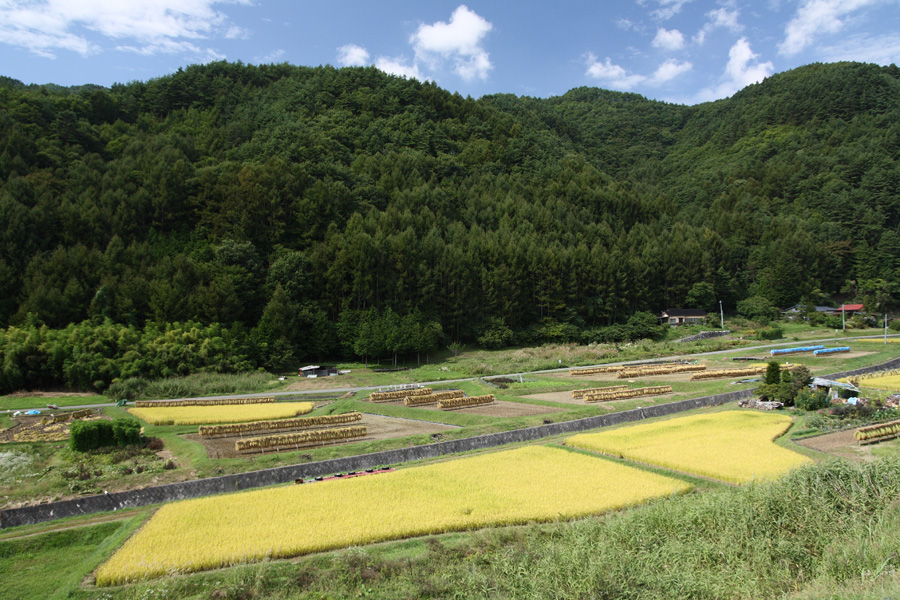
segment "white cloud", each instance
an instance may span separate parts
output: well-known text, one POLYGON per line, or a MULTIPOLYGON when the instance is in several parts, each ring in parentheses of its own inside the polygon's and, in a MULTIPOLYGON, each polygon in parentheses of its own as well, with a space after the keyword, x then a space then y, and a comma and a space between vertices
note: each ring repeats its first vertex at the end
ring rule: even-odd
POLYGON ((363 66, 369 64, 370 56, 368 51, 364 48, 354 44, 348 44, 338 48, 338 63, 342 66, 363 66))
POLYGON ((692 63, 685 61, 681 62, 674 59, 669 59, 661 64, 654 73, 650 80, 653 85, 660 85, 673 79, 678 76, 691 70, 693 67, 692 63))
POLYGON ((225 55, 221 54, 210 48, 202 48, 190 42, 170 40, 162 40, 155 43, 150 43, 139 46, 120 45, 115 46, 115 50, 130 52, 147 56, 162 54, 176 54, 189 55, 202 62, 206 62, 226 59, 225 55))
MULTIPOLYGON (((661 20, 667 20, 679 13, 684 5, 689 3, 693 0, 654 0, 660 7, 652 11, 651 10, 651 15, 661 20)), ((647 0, 638 0, 638 5, 644 5, 647 0)))
POLYGON ((99 51, 99 47, 78 30, 85 29, 117 42, 116 48, 148 54, 165 53, 183 53, 206 57, 219 56, 214 50, 202 48, 194 42, 217 36, 232 38, 245 36, 247 31, 229 22, 226 15, 214 9, 215 4, 250 2, 243 0, 0 0, 0 43, 21 47, 41 56, 53 57, 60 50, 72 51, 84 56, 99 51))
POLYGON ((461 4, 452 14, 449 23, 437 22, 432 25, 422 24, 409 39, 414 48, 417 60, 421 60, 432 68, 438 68, 443 61, 452 61, 455 73, 468 82, 476 78, 484 80, 492 67, 488 54, 482 46, 483 38, 492 30, 493 24, 461 4))
POLYGON ((721 83, 716 87, 704 89, 697 95, 696 102, 702 102, 729 97, 741 89, 751 84, 759 82, 774 72, 774 65, 769 61, 762 63, 758 62, 759 55, 753 52, 746 38, 740 38, 731 48, 729 52, 729 59, 724 72, 721 83))
POLYGON ((587 55, 588 68, 586 74, 591 77, 601 80, 614 89, 629 90, 638 85, 647 79, 643 76, 635 74, 629 75, 623 67, 612 63, 610 58, 608 57, 601 63, 594 54, 587 55))
POLYGON ((734 32, 740 32, 743 28, 738 21, 739 14, 739 10, 731 10, 727 7, 721 7, 705 14, 708 20, 701 29, 694 37, 695 44, 702 45, 705 41, 707 35, 720 28, 724 28, 734 32))
POLYGON ((641 84, 654 87, 659 86, 692 69, 694 65, 686 60, 682 62, 675 59, 670 59, 663 62, 650 77, 638 74, 629 74, 621 65, 613 64, 608 56, 602 63, 594 54, 587 54, 588 67, 586 75, 602 81, 612 88, 622 90, 630 90, 641 84))
POLYGON ((680 50, 684 45, 684 36, 678 29, 667 30, 664 28, 658 28, 656 36, 652 42, 652 46, 671 51, 680 50))
POLYGON ((843 18, 849 14, 861 8, 874 3, 876 0, 805 0, 799 8, 793 18, 786 27, 784 40, 779 44, 779 52, 784 55, 790 56, 798 53, 813 43, 816 37, 822 34, 831 34, 839 32, 844 26, 843 18))
POLYGON ((413 78, 423 82, 429 79, 420 72, 417 62, 411 65, 406 64, 406 60, 386 57, 379 57, 375 62, 375 67, 386 73, 407 78, 413 78))
POLYGON ((286 53, 284 49, 277 49, 267 54, 262 56, 256 57, 254 62, 258 64, 272 64, 284 61, 282 60, 286 53))
POLYGON ((900 63, 900 34, 888 34, 877 36, 861 35, 844 38, 837 44, 819 48, 819 52, 823 60, 827 62, 848 61, 868 62, 883 65, 896 64, 900 63))

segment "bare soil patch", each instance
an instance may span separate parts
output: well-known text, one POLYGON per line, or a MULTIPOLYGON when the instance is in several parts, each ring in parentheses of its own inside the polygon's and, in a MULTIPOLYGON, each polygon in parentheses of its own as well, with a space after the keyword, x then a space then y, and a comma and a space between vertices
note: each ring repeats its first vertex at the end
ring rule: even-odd
POLYGON ((816 356, 816 358, 855 358, 868 355, 873 354, 873 352, 867 351, 852 351, 848 352, 840 353, 825 354, 816 356))
POLYGON ((512 417, 529 416, 545 414, 561 411, 565 409, 559 408, 504 401, 496 401, 489 404, 461 409, 453 412, 462 412, 481 416, 500 417, 512 417))
POLYGON ((870 461, 876 458, 872 452, 874 448, 892 444, 896 447, 898 445, 897 440, 887 441, 877 444, 859 445, 855 437, 855 428, 794 441, 795 443, 811 449, 858 461, 870 461))
MULTIPOLYGON (((491 403, 477 406, 457 409, 451 412, 494 417, 514 417, 538 415, 562 411, 563 408, 550 407, 498 400, 491 403)), ((431 411, 444 412, 439 410, 436 403, 414 407, 416 408, 431 411)), ((403 401, 398 402, 384 403, 381 404, 392 404, 396 406, 403 406, 403 401)))
POLYGON ((528 399, 532 399, 580 405, 593 404, 598 406, 613 405, 625 401, 646 399, 654 402, 658 399, 671 400, 677 400, 682 394, 678 393, 674 393, 662 395, 641 397, 637 398, 624 398, 620 400, 616 400, 596 403, 585 403, 583 399, 576 399, 572 398, 571 391, 566 392, 554 392, 535 394, 521 397, 528 399))
MULTIPOLYGON (((362 420, 354 423, 367 426, 367 435, 363 438, 357 438, 338 443, 352 443, 362 441, 372 441, 424 434, 437 434, 457 428, 456 426, 433 422, 383 416, 363 413, 362 420)), ((200 443, 205 447, 210 458, 232 458, 246 456, 251 456, 255 453, 241 453, 235 451, 235 442, 242 437, 203 438, 198 434, 189 434, 182 436, 186 439, 200 443)), ((268 434, 261 433, 250 437, 264 436, 268 434)), ((285 448, 284 451, 294 451, 294 448, 285 448)))
POLYGON ((308 378, 298 378, 280 391, 299 391, 318 390, 339 388, 358 387, 366 385, 360 382, 359 378, 352 375, 353 374, 324 377, 308 378))

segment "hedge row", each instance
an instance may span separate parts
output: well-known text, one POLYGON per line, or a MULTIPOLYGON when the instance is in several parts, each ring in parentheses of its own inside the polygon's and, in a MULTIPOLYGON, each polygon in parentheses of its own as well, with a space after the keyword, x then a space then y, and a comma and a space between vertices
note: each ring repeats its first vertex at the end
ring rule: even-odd
POLYGON ((454 390, 450 391, 439 392, 427 395, 413 396, 406 396, 403 401, 405 406, 418 406, 436 403, 441 400, 463 397, 465 393, 461 390, 454 390))
POLYGON ((702 371, 706 369, 706 365, 668 365, 664 366, 655 366, 626 368, 619 371, 616 378, 625 378, 672 374, 683 372, 691 372, 702 371))
POLYGON ((404 398, 405 397, 410 397, 428 395, 432 393, 432 388, 417 388, 419 389, 399 390, 384 392, 373 392, 368 399, 371 402, 387 402, 404 398))
POLYGON ((569 371, 569 376, 575 376, 595 374, 603 373, 616 372, 624 368, 620 365, 616 365, 612 366, 607 366, 578 369, 573 369, 569 371))
POLYGON ((252 450, 264 450, 268 448, 273 448, 291 447, 298 448, 302 446, 316 445, 334 441, 339 441, 366 436, 367 430, 366 426, 351 426, 349 427, 317 430, 252 438, 236 441, 235 450, 241 452, 252 450))
POLYGON ((757 367, 752 367, 732 369, 719 369, 696 373, 691 376, 691 380, 698 380, 715 378, 736 377, 758 375, 766 372, 768 366, 759 366, 757 367))
POLYGON ((268 431, 287 430, 320 427, 349 423, 361 420, 362 414, 357 411, 343 414, 307 417, 292 419, 280 419, 243 423, 219 425, 200 425, 199 434, 203 437, 226 437, 268 431))
POLYGON ((493 394, 488 395, 454 398, 438 401, 438 408, 441 410, 452 410, 487 404, 494 402, 495 398, 493 394))
POLYGON ((900 419, 888 422, 871 425, 857 429, 855 433, 855 437, 858 441, 869 443, 879 441, 900 435, 900 419))
POLYGON ((669 385, 663 386, 655 386, 618 391, 594 394, 584 396, 585 403, 602 402, 614 400, 632 398, 645 396, 660 395, 672 392, 673 388, 669 385))
POLYGON ((84 409, 72 412, 68 412, 52 415, 52 419, 49 421, 46 418, 42 421, 47 422, 57 423, 66 422, 70 420, 76 420, 85 418, 90 416, 92 412, 91 409, 84 409))
POLYGON ((586 395, 628 389, 627 385, 621 384, 623 385, 618 385, 596 388, 573 390, 572 395, 573 399, 582 399, 586 395))

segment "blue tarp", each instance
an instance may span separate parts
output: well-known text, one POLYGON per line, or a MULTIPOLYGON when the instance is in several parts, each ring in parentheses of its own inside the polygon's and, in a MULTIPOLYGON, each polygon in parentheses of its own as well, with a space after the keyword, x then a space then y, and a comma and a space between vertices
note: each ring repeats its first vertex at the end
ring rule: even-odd
POLYGON ((827 348, 814 351, 814 355, 826 354, 840 352, 845 352, 850 351, 850 347, 836 347, 834 348, 827 348))
POLYGON ((791 348, 779 349, 774 349, 769 352, 773 356, 783 354, 798 352, 808 352, 823 349, 826 347, 823 345, 814 345, 816 346, 795 347, 791 348))

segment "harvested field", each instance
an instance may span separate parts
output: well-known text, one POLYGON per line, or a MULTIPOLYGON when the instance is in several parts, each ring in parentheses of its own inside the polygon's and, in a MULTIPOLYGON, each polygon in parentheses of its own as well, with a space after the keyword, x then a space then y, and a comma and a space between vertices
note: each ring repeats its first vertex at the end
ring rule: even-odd
POLYGON ((795 443, 814 450, 857 461, 871 461, 875 459, 874 449, 892 446, 894 448, 900 447, 900 440, 894 439, 877 444, 859 445, 854 435, 856 428, 793 441, 795 443))
MULTIPOLYGON (((452 412, 493 417, 511 417, 530 416, 563 411, 565 409, 498 400, 488 404, 457 409, 452 412)), ((426 405, 415 408, 440 412, 436 405, 426 405)))
MULTIPOLYGON (((389 417, 364 413, 361 421, 357 423, 367 426, 367 436, 361 440, 370 441, 424 434, 436 434, 457 428, 455 426, 438 423, 408 419, 389 417)), ((189 434, 182 436, 186 439, 200 443, 205 447, 210 458, 231 458, 245 456, 245 454, 236 452, 234 448, 236 440, 241 439, 240 437, 204 438, 197 434, 189 434)), ((358 438, 347 442, 362 441, 358 438)))

